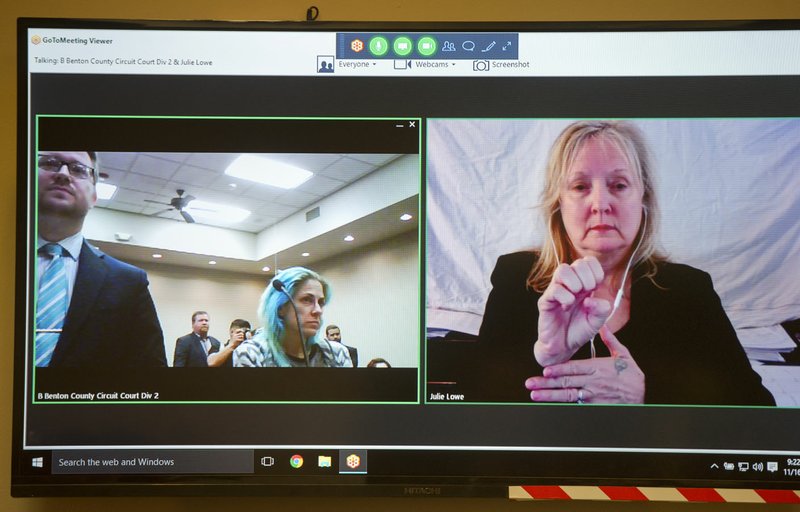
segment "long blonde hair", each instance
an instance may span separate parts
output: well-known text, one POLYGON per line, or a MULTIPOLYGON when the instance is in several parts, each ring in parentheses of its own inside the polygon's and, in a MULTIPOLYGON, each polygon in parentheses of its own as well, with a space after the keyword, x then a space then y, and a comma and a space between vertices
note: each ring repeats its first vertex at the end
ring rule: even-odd
POLYGON ((539 255, 527 279, 527 287, 542 293, 549 284, 559 262, 571 263, 573 246, 567 234, 560 211, 560 196, 566 177, 580 150, 590 140, 600 137, 616 146, 626 157, 643 189, 642 201, 645 211, 639 232, 633 246, 640 244, 633 267, 645 264, 645 276, 652 280, 657 271, 657 263, 666 259, 657 251, 656 234, 660 216, 657 201, 651 160, 642 134, 633 124, 623 121, 577 121, 566 127, 557 138, 550 151, 546 172, 546 180, 540 207, 546 216, 547 230, 539 255))

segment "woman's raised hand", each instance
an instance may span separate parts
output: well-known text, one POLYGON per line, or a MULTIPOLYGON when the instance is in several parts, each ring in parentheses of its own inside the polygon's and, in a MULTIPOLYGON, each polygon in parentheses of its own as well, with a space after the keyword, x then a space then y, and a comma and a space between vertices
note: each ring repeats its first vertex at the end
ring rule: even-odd
POLYGON ((611 313, 612 307, 608 301, 591 296, 603 280, 604 272, 596 257, 588 256, 574 261, 572 264, 562 264, 557 268, 549 285, 539 300, 538 339, 534 345, 534 355, 538 363, 543 367, 564 362, 568 360, 599 331, 611 313))

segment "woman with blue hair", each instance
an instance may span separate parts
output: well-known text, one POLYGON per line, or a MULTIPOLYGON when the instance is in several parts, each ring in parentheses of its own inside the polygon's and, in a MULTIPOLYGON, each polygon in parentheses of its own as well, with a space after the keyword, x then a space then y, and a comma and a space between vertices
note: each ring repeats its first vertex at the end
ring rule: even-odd
POLYGON ((353 367, 347 348, 340 344, 329 342, 319 335, 324 307, 331 296, 330 285, 317 273, 303 267, 292 267, 279 272, 268 285, 260 300, 258 314, 263 326, 251 339, 244 342, 236 349, 234 365, 238 367, 353 367), (296 313, 292 305, 289 296, 296 305, 296 313))

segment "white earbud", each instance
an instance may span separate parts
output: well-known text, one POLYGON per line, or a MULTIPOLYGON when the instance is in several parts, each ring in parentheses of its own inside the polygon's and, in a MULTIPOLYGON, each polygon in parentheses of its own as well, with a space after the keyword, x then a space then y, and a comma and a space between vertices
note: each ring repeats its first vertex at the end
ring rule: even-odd
MULTIPOLYGON (((643 233, 642 232, 636 247, 632 253, 624 272, 622 281, 619 289, 616 295, 610 315, 608 316, 604 325, 607 325, 608 322, 618 309, 624 295, 625 283, 631 266, 636 254, 640 248, 643 237, 643 233)), ((595 358, 594 335, 590 341, 590 347, 591 357, 595 358)), ((646 205, 643 205, 643 209, 645 225, 647 221, 647 209, 646 205)))
MULTIPOLYGON (((554 237, 550 236, 550 241, 552 245, 555 257, 557 262, 557 266, 560 266, 560 259, 558 253, 558 251, 553 238, 554 237)), ((551 213, 550 218, 550 223, 552 223, 553 217, 556 212, 560 210, 560 206, 559 206, 551 213)))
MULTIPOLYGON (((626 266, 621 284, 613 303, 612 310, 606 320, 605 325, 616 312, 621 304, 624 295, 625 283, 633 261, 641 245, 643 234, 642 232, 636 247, 632 253, 626 266)), ((558 255, 558 251, 552 236, 551 235, 550 239, 557 262, 557 266, 561 263, 558 255)), ((594 343, 594 335, 589 341, 591 357, 595 358, 596 355, 594 343)), ((647 223, 647 206, 643 205, 644 222, 647 223)), ((550 222, 552 222, 552 215, 561 208, 559 206, 551 215, 550 222)))

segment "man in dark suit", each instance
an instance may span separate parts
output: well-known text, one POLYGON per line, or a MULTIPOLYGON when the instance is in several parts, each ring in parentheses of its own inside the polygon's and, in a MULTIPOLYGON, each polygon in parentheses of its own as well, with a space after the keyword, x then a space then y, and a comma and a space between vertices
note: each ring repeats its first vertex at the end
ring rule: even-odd
POLYGON ((341 329, 336 325, 331 324, 326 327, 326 339, 331 342, 335 342, 340 343, 348 350, 351 359, 353 363, 354 368, 358 366, 358 353, 355 347, 348 346, 343 344, 342 340, 341 329))
POLYGON ((95 187, 98 175, 96 154, 92 152, 43 151, 38 154, 38 204, 37 275, 41 289, 48 267, 57 264, 61 271, 63 309, 59 319, 46 330, 54 341, 47 349, 40 345, 39 311, 43 305, 37 305, 37 333, 34 344, 35 366, 103 368, 167 366, 162 332, 148 287, 147 276, 143 270, 110 257, 87 243, 82 234, 84 219, 96 202, 97 198, 95 187))
POLYGON ((220 342, 215 338, 208 336, 209 326, 209 316, 207 312, 203 311, 197 311, 192 314, 192 333, 188 334, 177 339, 174 355, 173 364, 174 367, 209 367, 208 359, 210 355, 218 353, 220 349, 220 342))

